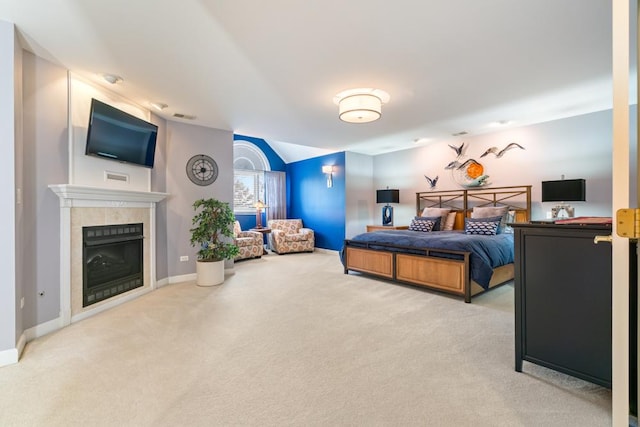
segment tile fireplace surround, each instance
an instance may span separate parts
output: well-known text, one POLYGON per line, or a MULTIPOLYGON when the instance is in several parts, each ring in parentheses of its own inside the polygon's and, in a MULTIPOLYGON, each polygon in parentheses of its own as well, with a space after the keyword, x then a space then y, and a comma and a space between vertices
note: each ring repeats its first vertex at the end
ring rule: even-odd
POLYGON ((60 328, 134 298, 155 288, 156 284, 155 271, 155 216, 156 204, 169 195, 165 193, 123 190, 92 187, 68 184, 48 186, 60 198, 60 315, 60 328), (144 279, 144 286, 113 297, 87 307, 82 308, 82 282, 83 278, 82 247, 82 227, 87 226, 118 224, 128 223, 143 223, 144 241, 143 245, 144 279))

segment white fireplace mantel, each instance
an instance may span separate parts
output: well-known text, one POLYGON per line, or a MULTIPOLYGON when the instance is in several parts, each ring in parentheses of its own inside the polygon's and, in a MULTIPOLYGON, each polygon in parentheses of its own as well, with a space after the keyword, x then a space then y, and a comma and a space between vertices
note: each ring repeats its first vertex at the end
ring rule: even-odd
MULTIPOLYGON (((124 203, 155 203, 159 202, 168 196, 168 193, 136 191, 96 187, 68 184, 49 185, 49 187, 60 199, 61 207, 63 203, 70 207, 78 204, 87 205, 96 205, 100 202, 115 202, 121 205, 124 203)), ((110 207, 113 204, 107 203, 110 207)))
POLYGON ((60 327, 64 327, 75 321, 87 317, 136 297, 143 293, 155 288, 155 216, 156 204, 170 195, 166 193, 138 191, 67 184, 55 184, 48 187, 60 198, 60 284, 61 288, 60 297, 60 327), (72 260, 71 235, 72 231, 71 218, 72 208, 106 208, 111 209, 134 208, 145 208, 149 210, 149 237, 150 287, 145 290, 136 290, 120 298, 105 301, 97 307, 85 310, 79 313, 72 313, 72 282, 71 266, 72 260))

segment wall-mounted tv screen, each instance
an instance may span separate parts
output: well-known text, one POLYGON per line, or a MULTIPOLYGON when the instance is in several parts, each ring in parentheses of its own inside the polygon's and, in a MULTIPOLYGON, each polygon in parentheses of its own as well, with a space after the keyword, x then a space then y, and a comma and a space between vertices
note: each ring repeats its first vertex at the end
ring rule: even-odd
POLYGON ((586 184, 584 179, 570 179, 568 180, 544 181, 542 183, 542 202, 556 202, 579 201, 586 201, 586 184))
POLYGON ((158 126, 92 98, 85 154, 115 161, 143 166, 149 168, 153 168, 158 126))

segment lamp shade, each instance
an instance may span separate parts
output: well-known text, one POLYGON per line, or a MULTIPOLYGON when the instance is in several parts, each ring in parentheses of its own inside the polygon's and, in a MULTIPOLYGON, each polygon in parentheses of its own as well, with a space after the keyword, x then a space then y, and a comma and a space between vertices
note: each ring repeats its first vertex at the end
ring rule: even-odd
POLYGON ((376 197, 376 203, 399 203, 399 189, 385 189, 383 190, 377 190, 376 197))
POLYGON ((586 201, 586 183, 584 179, 573 179, 569 180, 542 181, 542 202, 557 202, 580 201, 586 201))
POLYGON ((381 99, 374 95, 370 94, 355 94, 341 99, 339 103, 339 118, 345 122, 354 123, 365 123, 374 121, 380 118, 381 114, 381 99))
POLYGON ((322 172, 326 174, 334 172, 333 171, 333 166, 331 165, 326 165, 322 166, 322 172))
POLYGON ((374 121, 381 117, 381 106, 389 101, 390 97, 388 93, 380 89, 368 88, 357 88, 343 91, 337 94, 334 98, 334 102, 339 108, 339 118, 343 121, 350 123, 366 123, 374 121))

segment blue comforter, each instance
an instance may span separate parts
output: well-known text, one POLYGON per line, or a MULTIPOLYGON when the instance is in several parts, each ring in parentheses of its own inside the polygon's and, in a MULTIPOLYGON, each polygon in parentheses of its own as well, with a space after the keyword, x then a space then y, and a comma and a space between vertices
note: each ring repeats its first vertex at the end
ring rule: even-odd
MULTIPOLYGON (((513 234, 505 233, 491 236, 466 234, 461 231, 449 231, 421 232, 405 230, 383 230, 359 234, 350 239, 349 246, 357 246, 361 243, 368 243, 370 247, 377 248, 371 243, 378 243, 415 248, 443 249, 448 250, 470 252, 470 278, 487 290, 494 268, 514 262, 514 243, 513 234)), ((446 258, 456 258, 456 254, 440 253, 431 252, 431 256, 440 256, 446 258)), ((395 248, 385 248, 394 251, 411 253, 411 249, 395 248)), ((344 246, 341 252, 341 257, 344 265, 344 246)))

